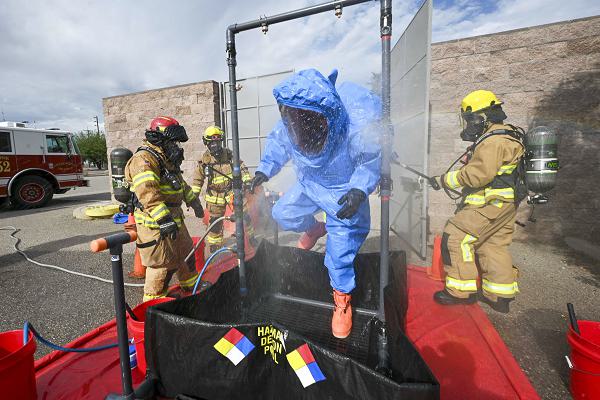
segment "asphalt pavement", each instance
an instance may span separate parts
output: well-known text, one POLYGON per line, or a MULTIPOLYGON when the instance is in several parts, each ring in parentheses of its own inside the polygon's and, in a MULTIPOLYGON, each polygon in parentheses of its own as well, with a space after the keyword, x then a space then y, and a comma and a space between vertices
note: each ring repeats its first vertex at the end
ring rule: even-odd
MULTIPOLYGON (((0 331, 21 328, 26 320, 32 323, 40 333, 55 343, 64 344, 112 318, 114 313, 112 285, 33 265, 13 250, 14 241, 10 238, 9 231, 0 231, 0 304, 4 305, 0 318, 0 331)), ((108 176, 89 176, 90 186, 56 196, 46 207, 33 210, 10 210, 0 211, 0 227, 13 226, 19 229, 17 237, 21 239, 20 248, 37 261, 62 267, 72 270, 111 279, 110 256, 106 253, 92 254, 89 249, 89 241, 111 233, 122 231, 122 227, 114 224, 109 220, 79 220, 72 217, 74 208, 87 204, 110 200, 108 176)), ((127 288, 126 293, 129 302, 136 304, 141 298, 142 288, 127 288)), ((126 265, 131 265, 133 248, 130 244, 125 250, 124 261, 126 265)), ((38 345, 38 356, 50 352, 47 348, 38 345)))
MULTIPOLYGON (((482 306, 543 399, 568 399, 568 369, 564 356, 569 353, 566 337, 568 322, 566 303, 573 302, 580 319, 600 321, 600 307, 598 300, 600 293, 600 246, 580 238, 565 238, 564 245, 550 245, 515 242, 510 249, 521 272, 520 285, 521 293, 516 301, 511 304, 511 313, 507 315, 495 313, 487 305, 482 306)), ((0 302, 3 306, 0 315, 0 330, 21 329, 27 319, 48 339, 60 344, 64 344, 114 317, 112 285, 32 265, 14 251, 12 239, 7 231, 0 231, 0 302)), ((73 218, 73 210, 86 204, 110 200, 108 176, 89 175, 90 187, 77 189, 64 195, 57 195, 47 207, 34 210, 0 210, 0 227, 13 226, 20 230, 17 235, 22 241, 20 247, 35 260, 110 279, 111 275, 109 254, 105 253, 92 254, 89 249, 89 242, 95 238, 123 230, 122 226, 113 224, 111 219, 86 221, 73 218)), ((142 288, 126 288, 127 301, 133 306, 141 302, 142 288)), ((365 244, 363 251, 378 250, 378 231, 373 231, 365 244)), ((187 223, 193 235, 198 236, 205 230, 198 220, 188 217, 187 223)), ((134 247, 129 245, 124 248, 124 263, 127 270, 132 264, 134 247)), ((293 244, 298 235, 281 233, 280 244, 293 244)), ((39 345, 36 357, 46 354, 50 351, 39 345)), ((142 281, 126 278, 126 282, 137 283, 142 281)), ((316 250, 324 250, 322 239, 316 250)), ((392 241, 395 247, 401 245, 392 241)))

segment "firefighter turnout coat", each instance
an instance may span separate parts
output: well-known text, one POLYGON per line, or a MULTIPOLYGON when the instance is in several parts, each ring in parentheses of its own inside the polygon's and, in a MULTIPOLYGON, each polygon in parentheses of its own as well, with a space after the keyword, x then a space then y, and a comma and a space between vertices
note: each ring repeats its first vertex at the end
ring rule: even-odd
MULTIPOLYGON (((210 216, 210 223, 222 216, 225 215, 226 207, 232 204, 233 200, 232 180, 233 176, 232 151, 225 147, 218 159, 207 150, 198 162, 193 176, 192 189, 197 196, 201 191, 205 182, 207 183, 205 200, 207 210, 210 216)), ((220 245, 223 241, 223 224, 221 222, 214 227, 205 240, 211 245, 220 245)), ((243 184, 249 182, 251 177, 247 168, 242 161, 240 164, 243 184)))
POLYGON ((144 301, 151 299, 165 296, 170 279, 176 271, 182 289, 191 289, 195 283, 197 275, 195 269, 186 265, 184 259, 193 246, 192 240, 184 223, 183 211, 181 207, 183 202, 190 206, 196 196, 181 175, 167 159, 160 148, 144 141, 142 148, 138 150, 128 162, 125 169, 125 177, 130 186, 130 190, 135 193, 138 202, 134 214, 137 230, 138 238, 136 243, 139 249, 143 265, 147 267, 144 294, 144 301), (160 237, 158 221, 170 214, 178 226, 177 236, 174 240, 169 237, 160 237), (172 176, 179 182, 178 188, 169 180, 161 166, 161 162, 164 167, 176 172, 172 176), (149 148, 162 158, 160 162, 152 152, 142 150, 143 146, 149 148))
POLYGON ((495 302, 498 297, 513 298, 518 291, 517 277, 519 271, 513 266, 508 247, 512 241, 517 204, 515 200, 515 177, 519 170, 519 163, 524 154, 524 146, 518 138, 502 132, 513 131, 512 126, 495 124, 487 129, 480 140, 476 142, 467 163, 458 170, 452 171, 441 177, 442 183, 448 189, 462 189, 463 195, 462 203, 454 217, 448 220, 442 238, 442 256, 447 274, 446 281, 446 290, 455 297, 464 298, 477 291, 478 266, 481 274, 481 286, 483 295, 495 302))

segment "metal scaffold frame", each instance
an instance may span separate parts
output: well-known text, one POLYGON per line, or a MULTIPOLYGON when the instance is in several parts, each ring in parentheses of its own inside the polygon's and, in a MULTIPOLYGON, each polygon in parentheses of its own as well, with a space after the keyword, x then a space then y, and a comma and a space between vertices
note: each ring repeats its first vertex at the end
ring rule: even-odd
MULTIPOLYGON (((237 255, 239 264, 239 279, 242 298, 247 294, 244 239, 243 200, 243 188, 240 165, 238 114, 236 84, 236 69, 237 63, 235 38, 237 33, 260 28, 265 33, 270 25, 293 20, 333 10, 337 16, 341 16, 342 8, 369 2, 374 0, 339 0, 325 3, 271 16, 264 16, 259 19, 230 25, 226 31, 226 41, 227 61, 229 72, 229 89, 231 116, 231 130, 233 157, 233 188, 234 198, 233 202, 236 228, 237 255)), ((379 362, 378 369, 383 370, 388 370, 388 357, 384 305, 384 288, 389 284, 389 200, 391 195, 392 185, 390 162, 392 139, 392 128, 390 116, 390 82, 391 60, 392 10, 391 0, 380 0, 380 31, 382 62, 382 102, 383 106, 382 121, 383 130, 381 139, 382 155, 382 162, 380 184, 381 211, 380 268, 379 307, 377 314, 379 330, 378 337, 379 362)))

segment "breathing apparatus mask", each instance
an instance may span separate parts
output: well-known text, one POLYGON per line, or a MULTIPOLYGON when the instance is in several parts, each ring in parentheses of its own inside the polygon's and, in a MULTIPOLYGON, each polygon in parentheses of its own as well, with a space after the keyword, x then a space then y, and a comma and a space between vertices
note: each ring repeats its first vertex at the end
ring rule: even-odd
POLYGON ((188 137, 185 128, 180 125, 171 125, 164 128, 159 128, 155 130, 148 130, 144 133, 148 142, 161 148, 166 158, 178 169, 184 159, 184 150, 180 147, 178 143, 188 141, 188 137))
POLYGON ((218 159, 222 155, 224 146, 223 145, 224 133, 222 129, 218 126, 210 126, 204 131, 203 138, 203 144, 207 147, 209 151, 212 156, 218 159))
POLYGON ((328 123, 326 117, 319 112, 280 105, 279 109, 290 138, 294 145, 305 155, 316 155, 322 152, 327 141, 328 135, 328 123))
POLYGON ((179 169, 184 159, 184 150, 179 146, 177 142, 172 142, 170 141, 161 146, 166 158, 178 169, 179 169))
POLYGON ((460 134, 460 136, 463 141, 474 142, 480 137, 491 124, 502 124, 507 117, 499 104, 497 104, 476 112, 472 112, 469 110, 465 111, 461 111, 461 125, 463 129, 460 134))
POLYGON ((471 112, 463 112, 461 116, 461 124, 463 128, 460 134, 460 136, 463 141, 474 142, 484 133, 485 129, 485 120, 483 116, 479 114, 471 112))
POLYGON ((218 139, 212 139, 210 140, 204 139, 204 142, 208 149, 210 153, 213 157, 218 158, 222 155, 223 151, 223 143, 222 138, 218 139))

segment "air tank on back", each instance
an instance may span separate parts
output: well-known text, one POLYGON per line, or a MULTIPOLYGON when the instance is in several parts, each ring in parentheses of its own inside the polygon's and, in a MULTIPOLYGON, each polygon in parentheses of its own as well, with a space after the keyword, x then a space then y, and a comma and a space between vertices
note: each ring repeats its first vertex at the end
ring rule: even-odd
POLYGON ((124 184, 125 182, 124 170, 128 160, 134 155, 128 148, 115 148, 110 152, 111 172, 111 180, 114 197, 118 201, 122 203, 128 203, 131 198, 131 193, 128 186, 124 184))
POLYGON ((555 130, 546 126, 538 126, 529 131, 525 136, 524 143, 527 151, 526 156, 526 181, 529 190, 537 195, 542 195, 554 188, 556 181, 556 176, 559 168, 558 151, 559 137, 555 130))

